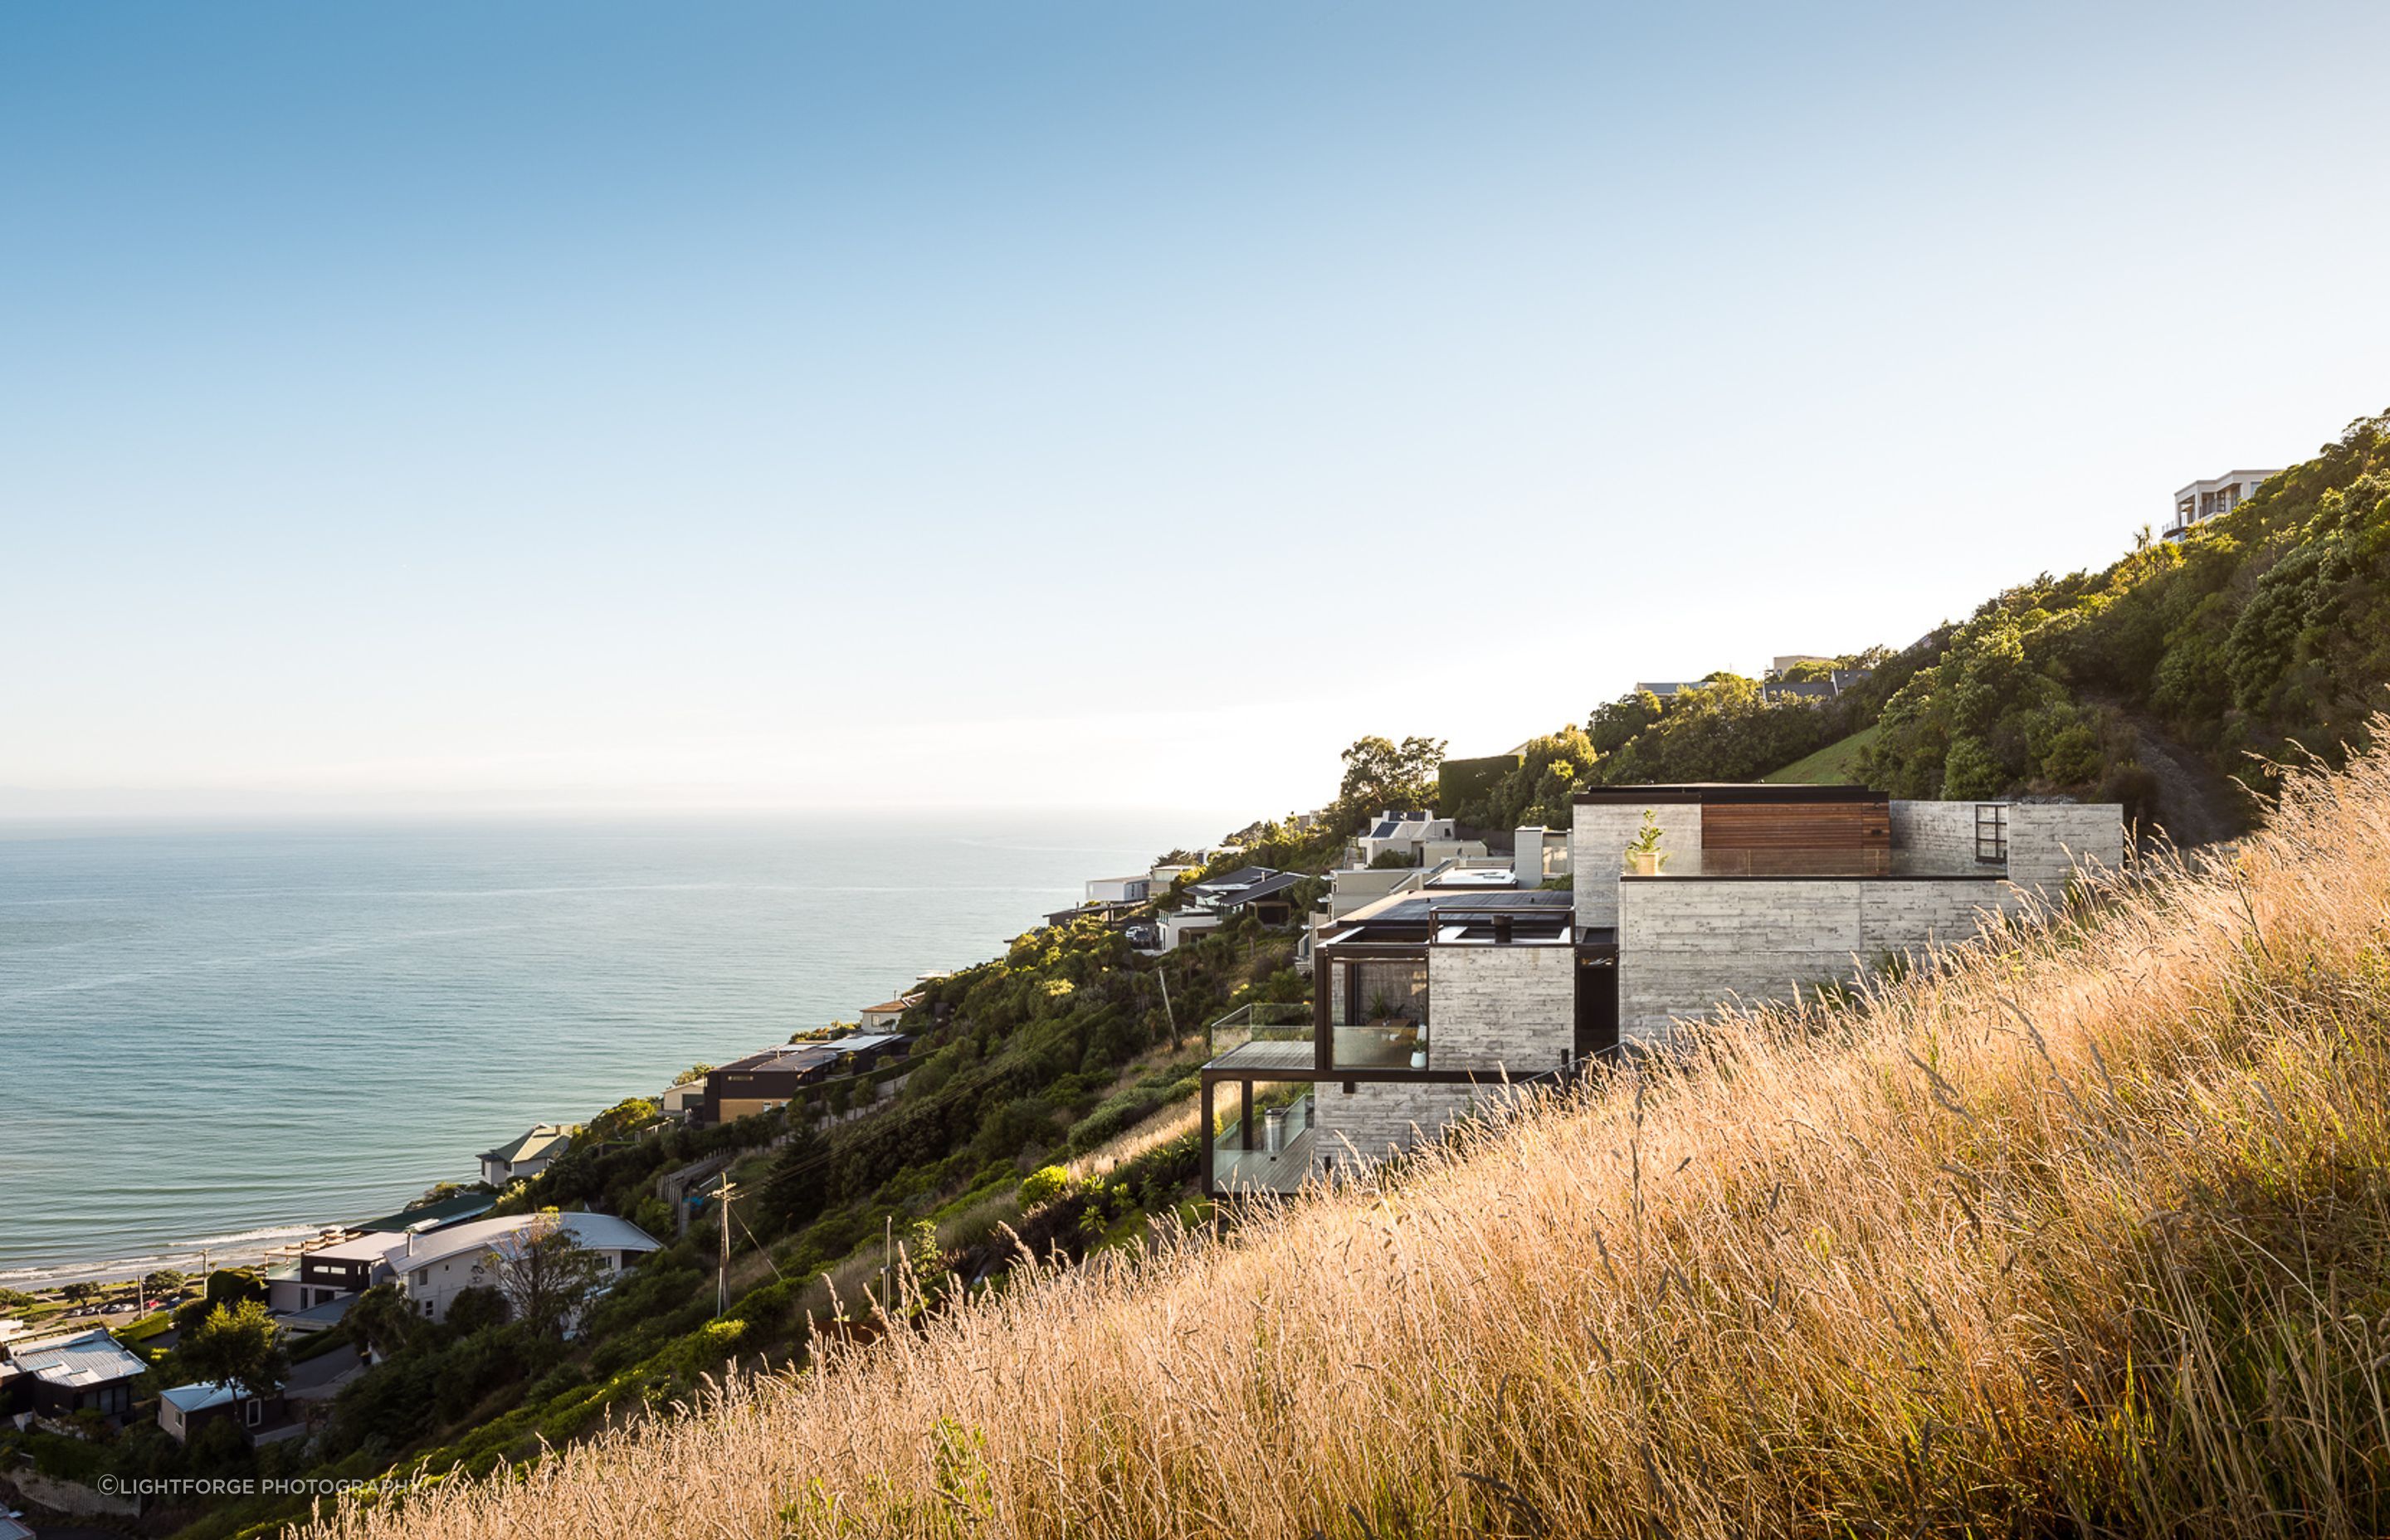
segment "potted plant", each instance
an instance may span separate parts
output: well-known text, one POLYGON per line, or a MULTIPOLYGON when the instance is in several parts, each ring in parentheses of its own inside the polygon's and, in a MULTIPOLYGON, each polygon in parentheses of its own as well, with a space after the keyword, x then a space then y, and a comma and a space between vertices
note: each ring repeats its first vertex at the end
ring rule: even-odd
POLYGON ((1667 856, 1660 848, 1662 832, 1654 820, 1653 810, 1646 809, 1643 813, 1643 822, 1636 839, 1625 847, 1627 869, 1630 874, 1641 876, 1654 876, 1660 873, 1667 856))
POLYGON ((1410 1067, 1417 1070, 1425 1070, 1428 1066, 1427 1030, 1422 1022, 1418 1028, 1409 1059, 1410 1067))

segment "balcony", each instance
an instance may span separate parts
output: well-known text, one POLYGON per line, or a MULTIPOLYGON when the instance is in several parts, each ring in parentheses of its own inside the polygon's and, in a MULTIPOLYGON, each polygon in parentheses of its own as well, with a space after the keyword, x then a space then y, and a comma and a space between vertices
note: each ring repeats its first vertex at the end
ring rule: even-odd
POLYGON ((1206 1029, 1207 1068, 1309 1069, 1313 1061, 1314 1007, 1308 1003, 1254 1002, 1215 1019, 1206 1029))
MULTIPOLYGON (((1211 1189, 1220 1194, 1297 1192, 1311 1176, 1315 1132, 1313 1123, 1315 1097, 1306 1087, 1284 1100, 1265 1093, 1254 1108, 1241 1110, 1217 1131, 1212 1153, 1211 1189)), ((1280 1098, 1293 1087, 1285 1087, 1275 1093, 1280 1098)))

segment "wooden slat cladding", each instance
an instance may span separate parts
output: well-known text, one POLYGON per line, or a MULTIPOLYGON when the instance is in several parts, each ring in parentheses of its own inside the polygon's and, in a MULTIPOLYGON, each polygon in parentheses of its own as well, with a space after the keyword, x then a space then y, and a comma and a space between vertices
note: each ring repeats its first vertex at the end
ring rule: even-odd
POLYGON ((1889 851, 1891 842, 1888 799, 1860 802, 1809 802, 1709 803, 1702 809, 1702 843, 1704 851, 1889 851))

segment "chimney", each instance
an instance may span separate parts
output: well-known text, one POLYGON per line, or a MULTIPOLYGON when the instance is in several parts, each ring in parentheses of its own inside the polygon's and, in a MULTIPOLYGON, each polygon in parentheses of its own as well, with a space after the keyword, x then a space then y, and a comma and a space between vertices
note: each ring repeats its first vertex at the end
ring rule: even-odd
POLYGON ((1527 826, 1515 829, 1512 865, 1514 883, 1523 891, 1540 888, 1544 879, 1544 827, 1527 826))
POLYGON ((1509 944, 1512 939, 1512 918, 1506 914, 1497 914, 1492 919, 1493 938, 1497 944, 1509 944))

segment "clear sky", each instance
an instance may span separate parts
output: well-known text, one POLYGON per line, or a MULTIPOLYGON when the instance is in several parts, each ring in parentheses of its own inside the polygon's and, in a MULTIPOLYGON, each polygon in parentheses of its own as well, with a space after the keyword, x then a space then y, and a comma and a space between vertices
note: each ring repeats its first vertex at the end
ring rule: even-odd
POLYGON ((1328 794, 1339 747, 1363 732, 1445 736, 1457 754, 1501 751, 1646 679, 1908 640, 2009 582, 2112 559, 2191 478, 2295 459, 2390 399, 2384 6, 1644 6, 1351 4, 12 5, 0 31, 0 813, 996 802, 1291 809, 1328 794))

